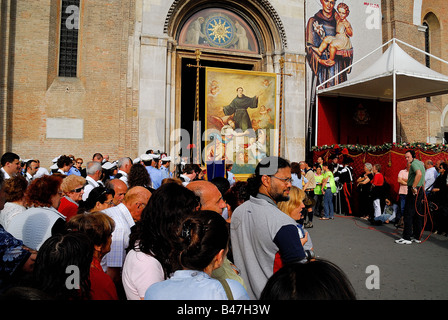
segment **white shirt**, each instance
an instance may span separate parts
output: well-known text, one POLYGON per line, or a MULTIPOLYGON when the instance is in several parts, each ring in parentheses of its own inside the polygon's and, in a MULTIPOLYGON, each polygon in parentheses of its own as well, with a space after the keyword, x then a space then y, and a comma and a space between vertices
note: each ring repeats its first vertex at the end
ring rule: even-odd
POLYGON ((100 186, 99 183, 89 176, 87 176, 86 179, 87 184, 84 188, 84 193, 81 200, 86 201, 91 190, 95 188, 100 186))
POLYGON ((126 252, 125 251, 129 244, 129 238, 131 231, 131 227, 135 225, 135 223, 127 207, 122 203, 117 206, 106 209, 102 211, 104 213, 110 216, 114 220, 115 224, 115 229, 112 235, 112 239, 111 248, 110 252, 105 255, 102 261, 103 270, 107 271, 107 267, 122 267, 126 256, 126 252))
POLYGON ((191 180, 190 178, 183 174, 182 174, 179 176, 185 180, 182 182, 183 186, 187 186, 191 180))
POLYGON ((3 229, 7 230, 10 222, 14 216, 24 211, 26 208, 22 205, 11 202, 6 202, 4 206, 4 209, 0 211, 0 224, 5 228, 3 229))
POLYGON ((37 172, 34 176, 34 178, 39 178, 45 175, 50 175, 49 171, 45 168, 43 167, 39 167, 38 171, 37 172))
POLYGON ((128 300, 139 300, 144 297, 146 290, 153 284, 164 280, 164 272, 161 264, 157 259, 150 255, 134 249, 128 252, 125 259, 122 272, 122 280, 126 295, 128 300))
POLYGON ((3 174, 5 181, 6 179, 10 179, 11 178, 9 174, 3 169, 5 168, 1 168, 0 170, 4 173, 3 174))
POLYGON ((438 175, 438 173, 434 166, 425 171, 425 185, 426 191, 431 191, 433 187, 435 181, 438 175))
POLYGON ((33 176, 27 172, 26 171, 25 177, 28 183, 29 183, 33 180, 33 176))
POLYGON ((35 250, 39 250, 41 245, 50 237, 52 236, 52 229, 57 220, 60 219, 66 220, 66 218, 53 207, 32 207, 14 216, 10 222, 7 231, 12 234, 16 238, 22 240, 25 246, 35 250))
POLYGON ((123 181, 128 187, 128 174, 125 172, 121 170, 118 170, 117 175, 119 174, 123 174, 122 175, 119 179, 123 181))

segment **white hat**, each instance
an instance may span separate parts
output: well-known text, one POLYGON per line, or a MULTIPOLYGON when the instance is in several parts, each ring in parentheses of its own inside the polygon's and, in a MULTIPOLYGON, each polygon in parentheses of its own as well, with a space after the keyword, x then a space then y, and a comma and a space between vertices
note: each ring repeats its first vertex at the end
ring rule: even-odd
POLYGON ((133 160, 133 164, 136 164, 141 161, 139 157, 138 157, 133 160))
POLYGON ((55 163, 56 163, 61 156, 60 154, 59 156, 53 159, 52 162, 55 163))
POLYGON ((52 170, 54 170, 58 169, 58 168, 57 164, 53 164, 50 168, 52 170))
POLYGON ((170 156, 166 156, 161 159, 161 160, 165 162, 171 161, 171 157, 170 156))
POLYGON ((115 167, 116 167, 116 165, 107 161, 102 165, 103 170, 104 169, 109 170, 115 167))
POLYGON ((141 160, 144 161, 148 161, 153 159, 152 155, 148 154, 142 154, 140 157, 141 160))

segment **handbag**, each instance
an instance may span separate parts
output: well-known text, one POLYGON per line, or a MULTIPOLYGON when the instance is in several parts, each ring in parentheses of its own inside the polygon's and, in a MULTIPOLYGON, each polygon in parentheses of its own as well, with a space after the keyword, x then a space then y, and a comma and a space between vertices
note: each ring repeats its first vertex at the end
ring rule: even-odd
POLYGON ((232 292, 229 285, 225 279, 218 279, 223 287, 224 287, 224 289, 228 298, 228 300, 234 300, 232 292))

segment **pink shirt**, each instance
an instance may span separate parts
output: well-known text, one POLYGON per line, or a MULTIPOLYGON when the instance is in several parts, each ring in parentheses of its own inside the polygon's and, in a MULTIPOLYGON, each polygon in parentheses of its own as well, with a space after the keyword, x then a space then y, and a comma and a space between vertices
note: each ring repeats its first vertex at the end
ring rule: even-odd
MULTIPOLYGON (((399 177, 406 180, 408 179, 408 173, 410 173, 406 170, 404 169, 399 172, 398 177, 399 177)), ((404 185, 400 184, 399 191, 398 193, 401 194, 407 194, 408 190, 407 186, 405 183, 404 185)))
POLYGON ((164 280, 164 271, 159 261, 153 257, 140 251, 130 250, 126 256, 122 272, 122 280, 126 295, 128 300, 139 300, 144 298, 146 290, 153 284, 164 280))

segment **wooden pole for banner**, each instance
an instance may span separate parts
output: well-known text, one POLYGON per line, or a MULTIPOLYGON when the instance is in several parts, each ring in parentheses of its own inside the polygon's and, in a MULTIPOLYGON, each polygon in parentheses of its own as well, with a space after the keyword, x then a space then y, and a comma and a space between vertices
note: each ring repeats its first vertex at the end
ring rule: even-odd
POLYGON ((195 163, 200 165, 201 163, 200 155, 201 143, 201 128, 200 124, 199 105, 199 83, 200 71, 199 71, 202 66, 200 64, 201 51, 197 48, 195 52, 196 58, 196 65, 187 64, 188 67, 196 67, 196 87, 195 106, 195 110, 194 119, 196 127, 196 134, 194 139, 194 143, 195 155, 192 160, 194 164, 195 163))
POLYGON ((281 76, 280 81, 280 88, 279 109, 279 129, 278 152, 278 156, 281 156, 281 148, 282 132, 282 128, 283 108, 283 97, 284 75, 291 76, 293 75, 291 74, 287 74, 283 73, 285 61, 283 57, 281 57, 279 61, 280 67, 280 73, 277 74, 281 76))

